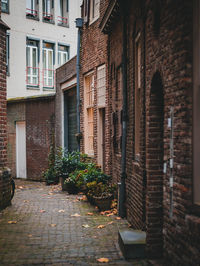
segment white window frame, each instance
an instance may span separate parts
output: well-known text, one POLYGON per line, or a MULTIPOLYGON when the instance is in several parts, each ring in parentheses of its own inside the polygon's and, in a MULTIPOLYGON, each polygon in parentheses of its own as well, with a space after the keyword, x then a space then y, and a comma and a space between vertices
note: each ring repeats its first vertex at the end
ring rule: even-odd
POLYGON ((67 45, 58 44, 58 65, 60 66, 67 62, 69 60, 69 46, 67 45), (61 46, 67 47, 67 49, 68 51, 65 51, 59 50, 60 45, 61 46), (67 59, 65 62, 63 59, 65 54, 67 58, 67 59))
POLYGON ((84 125, 85 131, 85 135, 84 133, 85 141, 85 153, 86 153, 91 156, 94 156, 94 112, 94 72, 89 72, 84 78, 84 121, 85 127, 84 125), (91 122, 89 115, 91 111, 93 115, 93 119, 91 122), (90 82, 90 89, 86 81, 87 79, 91 79, 90 82), (91 134, 90 129, 92 128, 88 125, 92 123, 93 124, 92 126, 93 134, 91 134))
MULTIPOLYGON (((27 65, 27 85, 29 86, 33 86, 38 87, 39 85, 39 70, 38 65, 39 67, 38 56, 38 47, 34 45, 27 45, 27 49, 29 49, 30 49, 30 66, 27 65), (34 74, 33 71, 33 49, 36 49, 36 64, 37 74, 34 74), (33 79, 36 78, 38 82, 36 83, 37 84, 33 83, 33 79), (28 82, 28 78, 30 77, 30 82, 28 82), (30 68, 30 75, 29 73, 28 68, 30 68)), ((28 54, 28 50, 27 51, 27 57, 29 53, 28 54)))
POLYGON ((97 102, 98 108, 100 108, 105 107, 106 103, 106 68, 105 64, 103 65, 98 67, 97 70, 97 102), (102 72, 103 70, 103 74, 102 72))
POLYGON ((54 62, 54 49, 50 48, 43 47, 43 87, 46 88, 53 88, 54 86, 54 65, 53 60, 54 62), (46 51, 46 65, 48 68, 49 62, 49 55, 48 51, 51 51, 52 53, 52 69, 44 68, 44 54, 46 51), (52 72, 52 77, 50 74, 49 76, 51 70, 52 72), (45 84, 45 78, 47 82, 45 84), (53 85, 50 85, 51 84, 53 85))
POLYGON ((9 12, 9 0, 2 0, 1 3, 1 11, 7 13, 9 12), (6 9, 4 9, 6 10, 2 9, 2 4, 6 4, 6 9))
POLYGON ((99 18, 100 14, 100 0, 90 0, 90 24, 91 24, 97 20, 99 18))

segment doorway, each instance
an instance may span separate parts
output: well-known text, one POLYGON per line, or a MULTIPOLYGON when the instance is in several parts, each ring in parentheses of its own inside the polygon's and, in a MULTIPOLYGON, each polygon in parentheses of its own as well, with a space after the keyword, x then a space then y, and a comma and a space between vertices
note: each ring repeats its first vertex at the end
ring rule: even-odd
POLYGON ((76 107, 77 109, 76 98, 76 88, 74 88, 67 90, 64 94, 64 147, 68 152, 77 151, 78 149, 78 145, 76 137, 77 129, 77 112, 76 107))
POLYGON ((26 159, 26 126, 25 121, 19 121, 21 122, 16 122, 16 177, 19 178, 27 178, 26 159))

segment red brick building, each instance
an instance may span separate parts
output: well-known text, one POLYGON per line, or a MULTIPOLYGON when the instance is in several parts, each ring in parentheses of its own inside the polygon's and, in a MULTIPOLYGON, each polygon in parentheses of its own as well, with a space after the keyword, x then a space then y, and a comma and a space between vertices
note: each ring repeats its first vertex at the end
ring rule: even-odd
POLYGON ((81 36, 80 66, 81 64, 80 73, 80 88, 81 110, 80 124, 82 136, 81 145, 81 151, 86 153, 95 158, 96 162, 102 167, 106 173, 111 174, 110 140, 111 136, 110 125, 110 104, 108 90, 108 67, 107 44, 107 36, 100 31, 99 25, 108 1, 84 1, 82 8, 82 16, 84 20, 84 24, 81 36))
POLYGON ((1 209, 9 205, 10 205, 10 173, 8 168, 7 167, 7 127, 6 118, 7 114, 6 101, 6 30, 9 29, 7 25, 1 20, 1 6, 0 8, 0 78, 1 76, 0 83, 0 209, 1 209))
POLYGON ((7 107, 8 116, 7 114, 8 134, 8 165, 11 170, 11 173, 13 177, 27 178, 31 180, 35 180, 39 181, 44 179, 42 174, 48 167, 48 155, 50 150, 50 146, 56 144, 54 143, 55 133, 55 95, 45 95, 43 96, 39 96, 19 98, 8 100, 7 107))
POLYGON ((121 181, 125 183, 125 197, 121 206, 133 228, 145 230, 147 234, 146 245, 148 257, 158 257, 163 255, 169 265, 200 265, 200 252, 199 239, 200 227, 199 208, 200 196, 199 163, 198 159, 200 150, 199 135, 199 71, 200 54, 199 50, 200 28, 200 9, 198 1, 164 1, 159 0, 149 1, 128 1, 112 0, 110 1, 96 1, 84 1, 82 12, 85 24, 82 32, 81 53, 81 93, 82 107, 81 111, 82 151, 88 153, 104 166, 105 171, 111 175, 115 183, 121 181), (98 105, 98 68, 105 64, 106 77, 104 111, 105 123, 103 127, 105 131, 99 130, 100 111, 98 105), (103 146, 104 163, 100 160, 99 149, 103 146), (101 137, 101 131, 105 138, 102 146, 98 144, 101 137))

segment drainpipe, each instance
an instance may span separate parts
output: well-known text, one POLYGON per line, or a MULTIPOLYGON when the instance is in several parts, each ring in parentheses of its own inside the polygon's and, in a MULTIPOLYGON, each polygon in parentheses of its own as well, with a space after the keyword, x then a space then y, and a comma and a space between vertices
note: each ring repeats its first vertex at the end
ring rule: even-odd
POLYGON ((76 22, 76 28, 78 28, 78 34, 77 51, 77 56, 76 67, 77 85, 76 95, 77 105, 77 132, 76 136, 78 144, 78 150, 80 153, 80 141, 81 137, 80 126, 80 75, 80 40, 81 30, 83 27, 83 19, 81 18, 77 18, 75 22, 76 22))
POLYGON ((122 121, 122 150, 121 171, 121 183, 119 193, 119 216, 123 218, 126 216, 126 208, 125 204, 126 198, 126 193, 125 180, 127 175, 126 172, 126 151, 127 131, 127 31, 126 26, 127 28, 127 22, 126 5, 122 3, 123 13, 123 43, 122 64, 122 72, 123 78, 122 76, 123 82, 123 100, 122 121))

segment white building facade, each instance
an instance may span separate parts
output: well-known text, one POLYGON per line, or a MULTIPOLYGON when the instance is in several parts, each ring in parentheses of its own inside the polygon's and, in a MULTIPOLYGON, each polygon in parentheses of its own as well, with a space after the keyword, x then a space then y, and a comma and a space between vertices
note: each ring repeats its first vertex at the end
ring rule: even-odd
POLYGON ((81 16, 81 11, 80 6, 83 0, 2 0, 2 19, 8 24, 11 29, 8 33, 7 38, 7 98, 25 97, 55 93, 55 69, 64 63, 76 54, 77 46, 77 30, 75 24, 75 19, 81 16))

